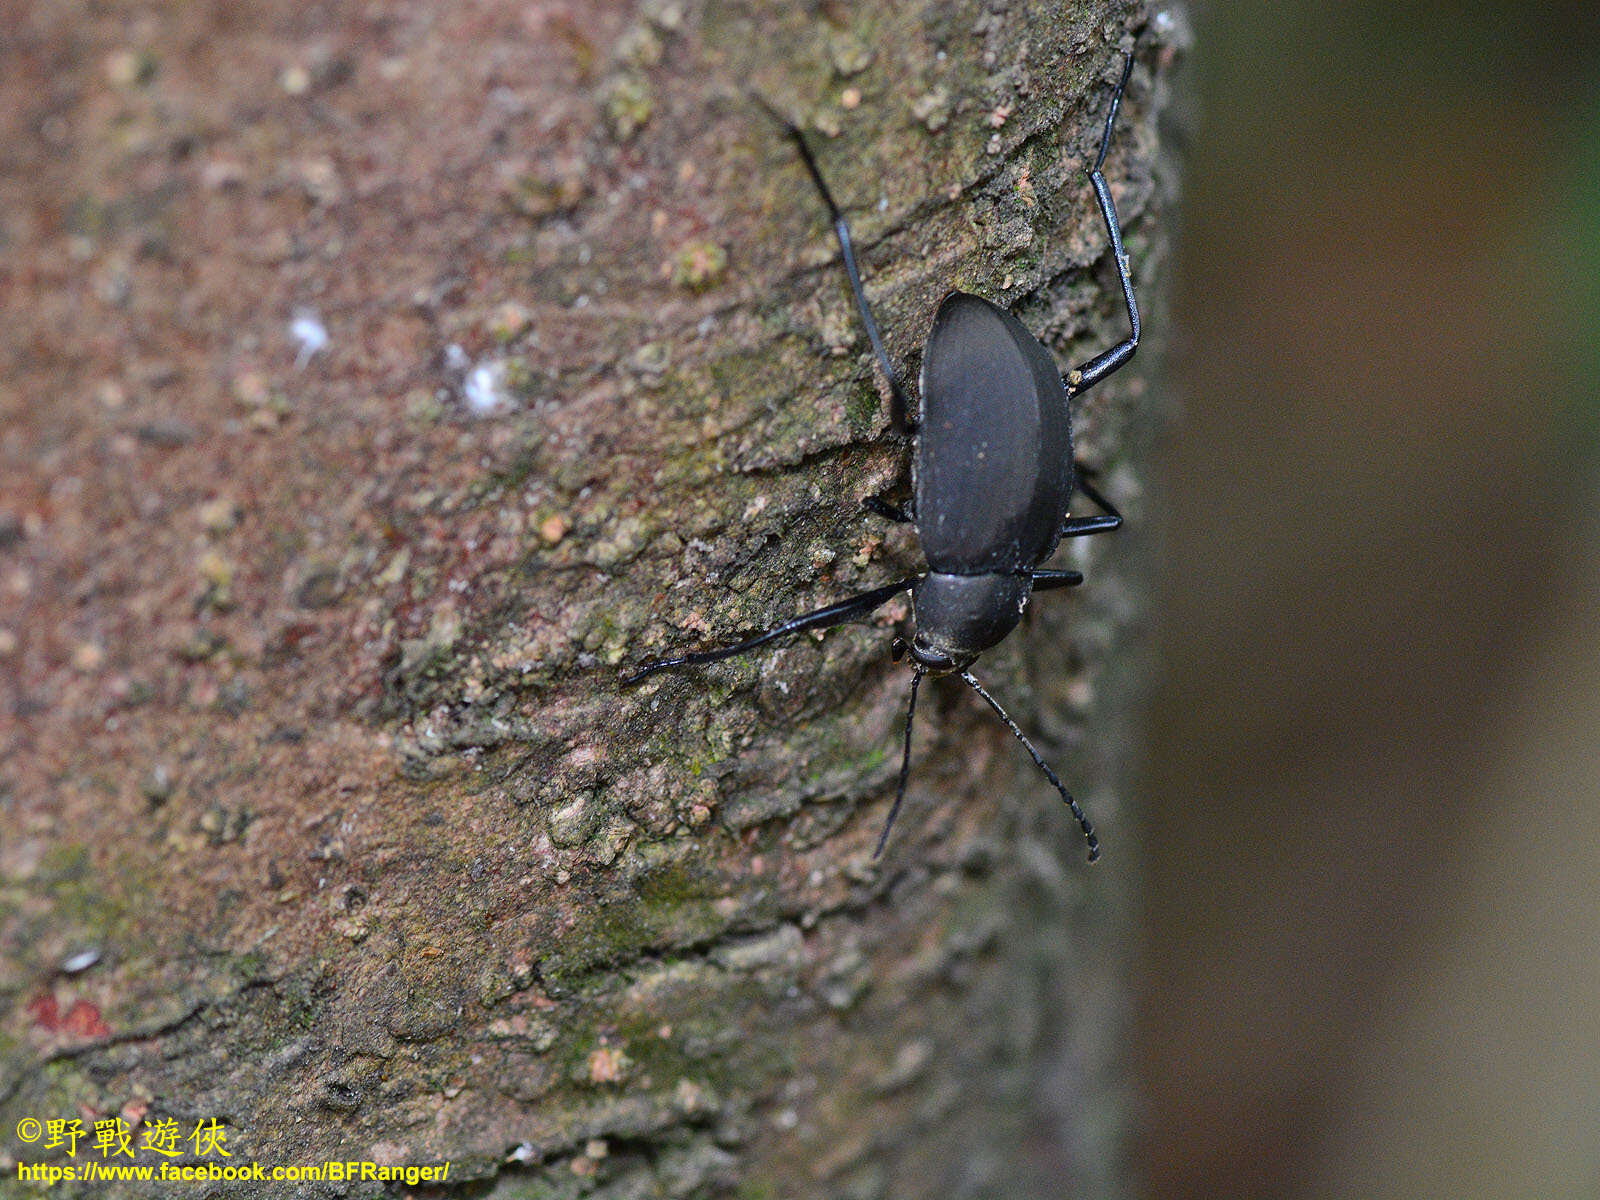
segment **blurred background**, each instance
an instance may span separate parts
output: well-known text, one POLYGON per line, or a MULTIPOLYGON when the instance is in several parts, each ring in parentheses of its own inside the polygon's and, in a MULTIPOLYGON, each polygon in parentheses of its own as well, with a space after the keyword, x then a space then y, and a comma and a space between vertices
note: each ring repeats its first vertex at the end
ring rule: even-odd
POLYGON ((1149 876, 1140 1050, 1149 1106, 1143 1153, 1151 1197, 1600 1197, 1600 207, 1600 11, 1594 4, 1241 2, 1196 5, 1196 38, 1176 122, 1184 175, 1169 373, 1183 410, 1162 434, 1164 546, 1145 843, 1149 876))

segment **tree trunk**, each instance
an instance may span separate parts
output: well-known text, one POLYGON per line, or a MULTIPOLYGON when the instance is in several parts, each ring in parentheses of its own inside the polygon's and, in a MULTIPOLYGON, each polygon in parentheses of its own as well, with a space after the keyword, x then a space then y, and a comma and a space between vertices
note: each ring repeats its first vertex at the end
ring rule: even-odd
MULTIPOLYGON (((955 286, 1011 306, 1066 366, 1112 343, 1124 327, 1104 235, 1084 178, 1138 10, 1104 3, 776 5, 670 0, 623 4, 145 5, 41 6, 16 26, 0 84, 0 243, 8 304, 1 487, 0 1110, 4 1165, 98 1161, 93 1122, 125 1120, 141 1166, 150 1131, 218 1121, 235 1164, 451 1164, 447 1185, 500 1196, 1100 1196, 1126 1191, 1125 987, 1133 854, 1124 784, 1137 535, 1070 545, 1089 585, 1040 597, 1022 628, 978 667, 1101 822, 1105 862, 1088 870, 1077 828, 1006 731, 960 685, 925 685, 906 808, 883 860, 871 856, 895 783, 908 675, 885 652, 905 608, 730 662, 620 686, 627 664, 731 636, 918 570, 915 534, 861 510, 906 474, 827 222, 793 149, 753 95, 802 122, 853 228, 889 352, 910 379, 938 299, 955 286), (29 1119, 83 1122, 75 1157, 14 1132, 29 1119)), ((1108 166, 1144 301, 1161 273, 1151 176, 1164 25, 1149 23, 1108 166)), ((1079 407, 1079 450, 1137 517, 1143 391, 1126 371, 1079 407)), ((369 1183, 255 1186, 257 1195, 392 1194, 369 1183)))

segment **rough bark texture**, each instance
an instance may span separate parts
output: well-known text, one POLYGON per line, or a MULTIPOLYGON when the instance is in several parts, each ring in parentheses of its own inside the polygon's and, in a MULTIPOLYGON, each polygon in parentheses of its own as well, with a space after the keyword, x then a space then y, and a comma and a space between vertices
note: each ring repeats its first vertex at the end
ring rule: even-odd
MULTIPOLYGON (((1066 365, 1120 336, 1110 262, 1083 175, 1137 8, 1097 3, 774 5, 704 2, 425 5, 38 5, 13 25, 0 82, 0 236, 6 304, 0 527, 0 1151, 5 1164, 65 1159, 15 1138, 19 1120, 70 1118, 223 1122, 236 1161, 452 1163, 448 1190, 505 1196, 1111 1196, 1125 1188, 1124 967, 1132 850, 1121 789, 1132 544, 1093 539, 1090 587, 1048 597, 980 670, 1042 741, 1103 826, 1108 862, 1089 871, 1076 829, 1004 731, 959 688, 927 686, 908 806, 883 862, 870 855, 892 789, 907 676, 884 653, 903 610, 745 659, 622 689, 619 665, 729 635, 917 569, 914 536, 859 509, 904 470, 817 197, 750 89, 805 123, 858 236, 880 321, 909 377, 937 300, 953 285, 1010 303, 1066 365)), ((1160 287, 1152 211, 1153 117, 1169 46, 1146 32, 1109 169, 1145 297, 1160 287)), ((1140 387, 1121 375, 1078 413, 1081 449, 1137 513, 1140 387)), ((364 1185, 266 1185, 261 1195, 388 1194, 364 1185)), ((167 1194, 95 1184, 82 1194, 167 1194)))

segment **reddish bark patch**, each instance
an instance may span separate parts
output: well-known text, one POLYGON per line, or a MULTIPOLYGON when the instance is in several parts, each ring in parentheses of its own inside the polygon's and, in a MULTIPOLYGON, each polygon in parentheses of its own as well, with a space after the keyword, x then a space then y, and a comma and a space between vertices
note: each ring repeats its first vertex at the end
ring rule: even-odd
POLYGON ((27 1003, 26 1010, 38 1028, 50 1033, 64 1033, 75 1037, 94 1038, 110 1036, 111 1032, 96 1005, 81 999, 75 1001, 63 1012, 54 993, 43 993, 27 1003))

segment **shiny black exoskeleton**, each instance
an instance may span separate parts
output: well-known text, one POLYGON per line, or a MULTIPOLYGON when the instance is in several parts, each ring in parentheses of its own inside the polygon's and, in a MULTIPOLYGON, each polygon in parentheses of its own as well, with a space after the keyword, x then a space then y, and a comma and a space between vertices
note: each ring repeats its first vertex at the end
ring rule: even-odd
POLYGON ((917 690, 924 675, 956 674, 992 708, 1026 749, 1079 821, 1093 862, 1099 843, 1086 815, 1019 727, 968 670, 979 655, 1002 640, 1018 623, 1034 591, 1079 585, 1081 573, 1042 567, 1063 539, 1118 529, 1122 518, 1072 458, 1071 400, 1131 360, 1139 342, 1139 317, 1115 208, 1102 172, 1119 105, 1134 63, 1129 55, 1111 99, 1101 144, 1089 177, 1109 238, 1130 325, 1129 337, 1062 376, 1047 350, 1008 312, 977 296, 952 291, 941 304, 924 347, 918 420, 908 419, 906 396, 888 357, 863 289, 848 227, 799 129, 779 116, 831 215, 859 313, 890 391, 892 429, 914 437, 912 514, 874 497, 866 506, 891 520, 914 523, 929 570, 792 619, 733 645, 644 663, 624 681, 632 684, 662 669, 720 661, 804 630, 829 627, 869 613, 900 593, 911 590, 916 632, 911 643, 895 638, 895 660, 909 654, 913 669, 898 790, 876 847, 881 854, 905 795, 917 690), (1071 518, 1068 507, 1076 489, 1102 509, 1098 515, 1071 518))

